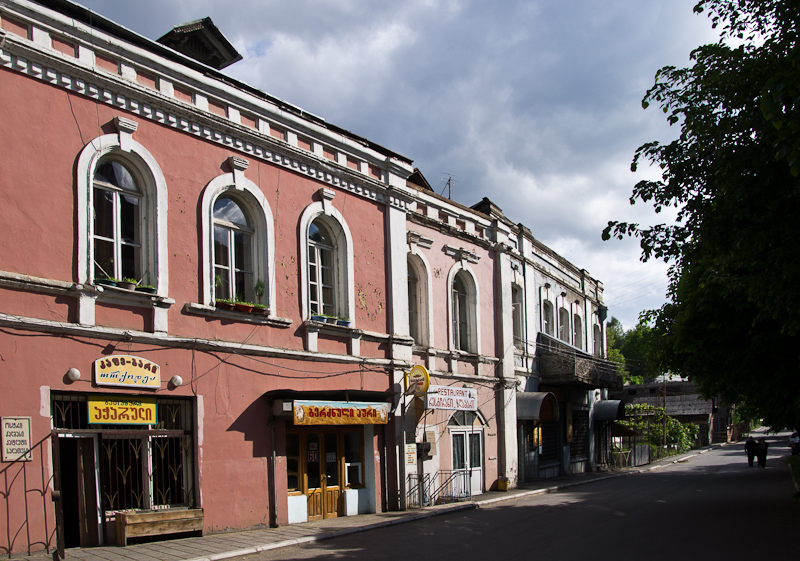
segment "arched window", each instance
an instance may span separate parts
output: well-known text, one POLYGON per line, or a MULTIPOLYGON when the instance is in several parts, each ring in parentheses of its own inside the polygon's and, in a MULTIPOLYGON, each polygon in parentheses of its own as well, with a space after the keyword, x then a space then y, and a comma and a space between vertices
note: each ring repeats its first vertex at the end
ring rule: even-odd
POLYGON ((143 260, 143 193, 132 169, 112 157, 101 159, 95 170, 92 183, 93 225, 92 231, 93 251, 93 278, 133 279, 149 285, 148 271, 143 260))
POLYGON ((478 340, 477 304, 478 300, 477 290, 473 276, 464 269, 459 269, 453 274, 450 295, 452 339, 451 340, 452 348, 471 353, 479 353, 478 340))
POLYGON ((214 287, 216 299, 225 299, 255 302, 255 284, 253 270, 253 238, 254 230, 252 221, 239 203, 230 196, 221 196, 214 202, 213 211, 214 259, 214 287))
POLYGON ((420 342, 420 316, 419 312, 420 306, 420 294, 419 279, 414 265, 409 258, 407 265, 408 272, 407 277, 408 303, 409 327, 409 334, 416 342, 420 342))
POLYGON ((553 306, 551 302, 545 299, 542 306, 542 313, 543 329, 545 334, 552 336, 554 336, 554 311, 553 306))
POLYGON ((581 348, 583 347, 582 326, 582 322, 581 318, 578 314, 574 314, 573 319, 573 343, 575 347, 581 348))
POLYGON ((275 288, 273 263, 274 245, 274 226, 271 210, 262 190, 242 174, 226 173, 216 177, 205 187, 201 201, 203 219, 202 223, 203 279, 203 303, 213 306, 216 299, 239 300, 264 305, 270 313, 275 313, 275 288))
POLYGON ((595 324, 593 328, 594 342, 594 355, 599 357, 602 356, 602 341, 601 328, 599 324, 595 324))
POLYGON ((567 309, 562 306, 559 310, 559 338, 563 341, 569 343, 570 339, 569 313, 567 309))
POLYGON ((522 350, 525 346, 525 341, 523 325, 523 311, 522 290, 520 286, 512 283, 512 310, 513 332, 514 343, 515 347, 522 350))
POLYGON ((313 315, 324 314, 342 319, 350 319, 351 327, 355 327, 355 314, 354 265, 352 236, 343 215, 330 203, 335 193, 326 189, 320 189, 319 194, 322 201, 313 203, 307 206, 300 217, 299 226, 302 237, 300 244, 300 269, 302 316, 307 319, 313 315))
POLYGON ((323 220, 317 218, 310 225, 308 231, 308 272, 309 290, 308 294, 309 310, 312 315, 321 314, 336 316, 342 315, 337 297, 338 287, 336 244, 336 239, 323 220))

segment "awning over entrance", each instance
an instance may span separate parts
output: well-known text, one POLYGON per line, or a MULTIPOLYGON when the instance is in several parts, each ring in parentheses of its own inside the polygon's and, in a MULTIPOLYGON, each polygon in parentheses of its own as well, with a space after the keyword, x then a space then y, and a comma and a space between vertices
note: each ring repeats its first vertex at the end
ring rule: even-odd
POLYGON ((551 421, 559 419, 559 410, 557 401, 555 395, 549 392, 522 392, 516 394, 517 416, 517 420, 532 420, 551 421))
POLYGON ((602 400, 594 404, 594 413, 593 417, 595 421, 601 421, 624 420, 625 416, 624 405, 621 400, 602 400))

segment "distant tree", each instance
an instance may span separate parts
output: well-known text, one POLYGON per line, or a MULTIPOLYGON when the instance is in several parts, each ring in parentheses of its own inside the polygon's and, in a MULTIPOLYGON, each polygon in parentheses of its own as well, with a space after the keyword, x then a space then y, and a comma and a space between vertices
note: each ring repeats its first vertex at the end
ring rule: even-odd
POLYGON ((627 368, 631 376, 639 379, 643 383, 651 382, 662 373, 655 358, 659 342, 655 339, 657 335, 647 322, 641 321, 635 327, 625 332, 620 349, 621 353, 625 358, 627 368))
POLYGON ((686 68, 663 67, 657 74, 654 86, 644 96, 643 107, 655 102, 663 110, 669 123, 680 127, 680 136, 669 144, 646 143, 637 150, 632 166, 634 170, 643 159, 661 168, 661 180, 642 180, 635 187, 630 200, 653 204, 656 213, 667 207, 677 208, 677 223, 644 227, 637 224, 611 221, 603 233, 603 238, 631 236, 639 237, 643 260, 659 258, 671 263, 668 303, 648 315, 657 334, 657 357, 664 370, 687 376, 708 396, 720 395, 729 403, 743 403, 773 427, 800 426, 800 238, 797 223, 800 209, 800 2, 794 0, 702 0, 694 7, 697 13, 708 10, 714 26, 721 29, 721 42, 697 48, 692 54, 693 66, 686 68), (724 43, 732 38, 735 46, 724 43))
POLYGON ((621 346, 624 341, 625 334, 621 323, 616 317, 612 317, 606 326, 607 354, 608 360, 617 363, 620 377, 621 376, 624 382, 635 384, 642 383, 638 378, 632 378, 628 369, 626 359, 621 350, 621 346))

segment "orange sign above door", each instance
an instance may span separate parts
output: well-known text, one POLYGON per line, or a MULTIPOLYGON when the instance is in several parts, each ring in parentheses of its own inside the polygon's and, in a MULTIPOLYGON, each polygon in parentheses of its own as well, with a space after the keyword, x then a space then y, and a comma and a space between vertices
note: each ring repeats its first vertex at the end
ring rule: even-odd
POLYGON ((389 415, 389 404, 384 402, 351 402, 294 400, 293 406, 295 425, 352 425, 375 424, 387 424, 389 415))

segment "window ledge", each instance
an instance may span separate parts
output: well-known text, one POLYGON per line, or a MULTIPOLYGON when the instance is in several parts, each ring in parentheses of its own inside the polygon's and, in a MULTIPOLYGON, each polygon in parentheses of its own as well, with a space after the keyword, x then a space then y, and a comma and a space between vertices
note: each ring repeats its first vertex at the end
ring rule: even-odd
POLYGON ((343 326, 309 319, 303 323, 307 331, 321 332, 340 335, 347 334, 358 336, 364 334, 363 330, 358 329, 354 327, 343 326))
POLYGON ((165 308, 169 308, 176 303, 174 299, 165 296, 138 291, 128 290, 116 287, 88 284, 82 285, 75 285, 76 290, 82 293, 97 295, 99 301, 132 306, 165 308))
POLYGON ((230 320, 241 322, 272 326, 285 328, 291 326, 293 320, 270 315, 240 312, 235 310, 224 310, 211 306, 193 303, 186 303, 184 307, 184 311, 189 314, 219 319, 230 320))

